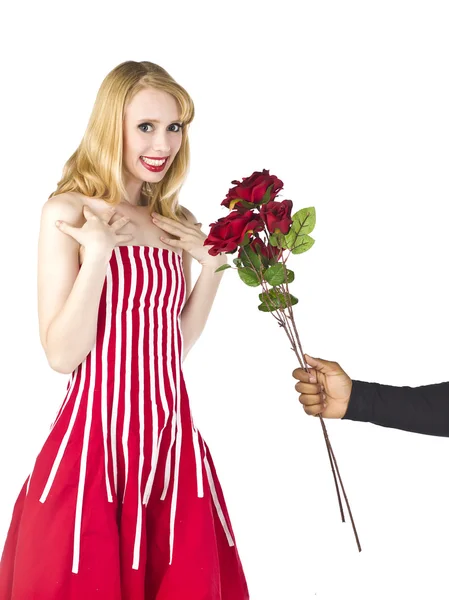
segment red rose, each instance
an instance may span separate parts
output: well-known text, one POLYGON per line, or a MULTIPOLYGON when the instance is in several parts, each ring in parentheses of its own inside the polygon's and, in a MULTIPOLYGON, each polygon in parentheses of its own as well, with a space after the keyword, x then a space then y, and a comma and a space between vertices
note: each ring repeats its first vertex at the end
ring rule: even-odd
POLYGON ((292 223, 291 214, 293 203, 291 200, 285 200, 281 201, 271 201, 261 206, 260 211, 260 216, 267 226, 268 232, 271 234, 278 233, 287 234, 292 223))
POLYGON ((270 200, 274 199, 283 187, 283 182, 274 175, 269 175, 269 170, 263 169, 262 172, 255 171, 250 177, 243 178, 241 182, 235 180, 230 183, 236 184, 234 188, 230 188, 226 197, 221 204, 227 207, 231 210, 236 206, 240 206, 239 200, 244 200, 256 205, 261 202, 266 191, 272 185, 270 196, 270 200))
POLYGON ((246 233, 250 233, 253 231, 261 231, 264 226, 262 221, 258 215, 254 214, 250 209, 244 212, 234 211, 230 212, 227 216, 219 219, 216 223, 212 223, 209 235, 204 242, 204 245, 213 245, 209 250, 209 254, 215 256, 219 253, 224 252, 234 252, 242 242, 246 233))
MULTIPOLYGON (((255 253, 268 259, 275 258, 277 261, 282 250, 276 247, 270 245, 265 245, 263 241, 259 237, 255 237, 249 245, 249 246, 255 253)), ((238 256, 240 258, 244 251, 240 248, 238 256)))

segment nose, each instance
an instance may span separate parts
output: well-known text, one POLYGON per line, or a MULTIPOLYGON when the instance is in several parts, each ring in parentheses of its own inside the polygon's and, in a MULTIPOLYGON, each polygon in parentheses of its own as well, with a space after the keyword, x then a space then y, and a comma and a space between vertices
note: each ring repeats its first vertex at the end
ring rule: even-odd
POLYGON ((162 153, 160 154, 167 153, 168 155, 170 148, 169 137, 169 132, 162 129, 157 130, 159 131, 155 131, 152 137, 152 146, 155 151, 162 153))

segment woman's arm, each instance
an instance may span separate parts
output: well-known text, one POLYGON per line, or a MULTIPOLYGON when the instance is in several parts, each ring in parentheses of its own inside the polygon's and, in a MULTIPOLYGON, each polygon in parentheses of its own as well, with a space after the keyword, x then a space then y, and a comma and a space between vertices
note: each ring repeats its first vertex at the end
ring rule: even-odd
MULTIPOLYGON (((192 347, 200 336, 204 328, 208 318, 220 283, 224 272, 215 273, 215 270, 220 266, 227 263, 227 257, 225 254, 217 256, 215 262, 201 268, 201 272, 195 284, 193 290, 191 290, 191 271, 192 257, 185 249, 183 252, 183 267, 186 284, 186 297, 187 299, 180 316, 183 341, 183 359, 185 358, 192 347)), ((184 208, 189 224, 195 224, 197 221, 195 217, 191 212, 184 208)))
POLYGON ((99 304, 110 257, 86 252, 80 269, 78 256, 79 244, 75 239, 59 230, 54 221, 59 219, 78 227, 82 225, 83 219, 79 204, 68 194, 60 194, 47 200, 42 209, 38 248, 38 311, 40 339, 50 365, 56 371, 63 373, 71 373, 84 359, 93 347, 96 335, 99 304))
POLYGON ((449 437, 449 382, 440 383, 416 387, 399 387, 356 380, 352 380, 352 389, 347 411, 343 418, 355 421, 361 421, 417 433, 439 436, 449 437))

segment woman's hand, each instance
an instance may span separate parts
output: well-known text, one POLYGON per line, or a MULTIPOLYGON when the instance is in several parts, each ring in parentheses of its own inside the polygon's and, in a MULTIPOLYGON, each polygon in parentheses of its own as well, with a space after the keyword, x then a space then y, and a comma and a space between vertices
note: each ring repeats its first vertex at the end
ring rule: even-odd
POLYGON ((294 387, 300 393, 299 400, 307 414, 316 416, 321 413, 322 417, 329 418, 343 418, 347 411, 352 389, 352 381, 338 363, 315 358, 305 355, 307 364, 314 368, 309 373, 301 368, 296 368, 292 373, 294 378, 300 380, 294 387))
POLYGON ((152 214, 153 222, 160 228, 169 233, 179 238, 179 240, 170 238, 167 236, 160 236, 160 239, 165 243, 173 247, 179 247, 186 251, 204 267, 212 267, 215 269, 227 262, 227 255, 220 255, 214 256, 210 255, 208 251, 212 246, 204 246, 204 240, 208 237, 201 230, 201 223, 194 224, 183 224, 154 212, 152 214))
POLYGON ((130 241, 134 236, 130 233, 126 234, 117 233, 118 230, 128 223, 130 219, 125 215, 110 225, 109 222, 116 211, 114 206, 109 207, 101 216, 96 215, 87 205, 83 205, 83 214, 87 221, 79 228, 60 220, 55 223, 58 228, 64 233, 74 238, 80 245, 84 247, 86 252, 94 251, 98 253, 105 254, 112 252, 113 248, 118 245, 123 245, 130 241))

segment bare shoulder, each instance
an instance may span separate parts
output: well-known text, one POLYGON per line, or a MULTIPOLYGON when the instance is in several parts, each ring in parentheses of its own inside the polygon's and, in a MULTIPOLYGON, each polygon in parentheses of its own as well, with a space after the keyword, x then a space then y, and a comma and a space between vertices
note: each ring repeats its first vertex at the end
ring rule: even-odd
POLYGON ((72 192, 66 192, 48 198, 42 207, 41 216, 43 221, 52 220, 53 224, 56 219, 71 221, 74 219, 82 220, 82 203, 78 195, 72 192))
POLYGON ((193 224, 197 223, 197 220, 195 216, 190 210, 185 207, 180 205, 180 208, 183 214, 182 218, 189 224, 193 224))

